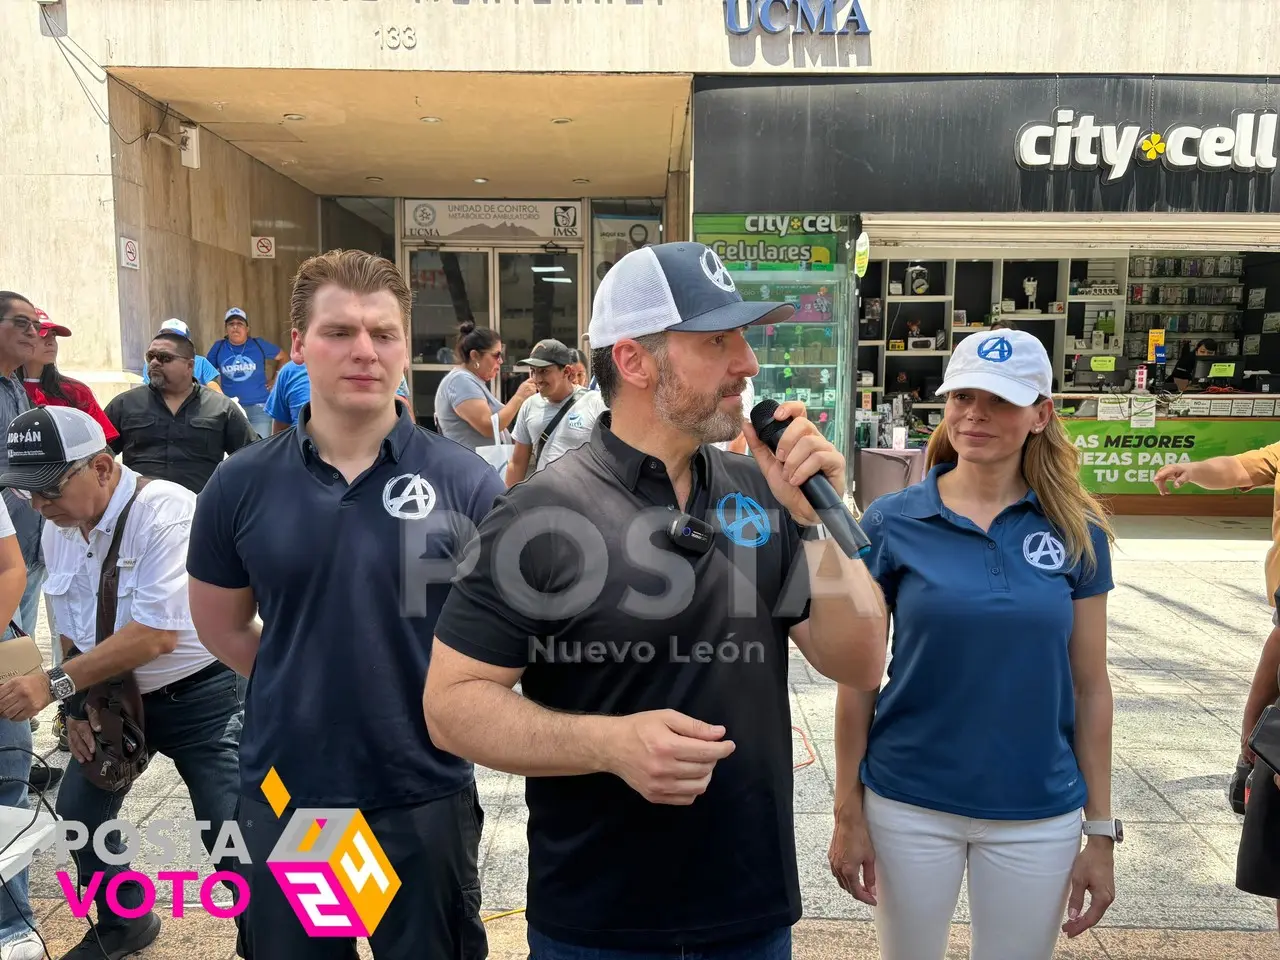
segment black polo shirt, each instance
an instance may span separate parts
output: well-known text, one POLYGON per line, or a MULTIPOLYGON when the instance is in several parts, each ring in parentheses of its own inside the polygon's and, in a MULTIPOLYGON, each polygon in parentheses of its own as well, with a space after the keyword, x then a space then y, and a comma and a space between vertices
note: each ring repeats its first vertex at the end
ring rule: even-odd
POLYGON ((441 641, 474 658, 505 667, 523 667, 523 695, 558 712, 618 715, 668 708, 725 728, 737 750, 715 767, 708 789, 689 806, 654 805, 613 774, 527 779, 529 857, 528 920, 547 936, 585 946, 658 950, 714 943, 792 925, 802 914, 794 845, 792 732, 787 680, 789 627, 807 617, 808 577, 798 528, 773 497, 754 460, 704 445, 694 457, 695 484, 688 511, 713 527, 713 548, 705 554, 681 551, 664 531, 679 509, 664 464, 624 444, 610 430, 608 413, 598 421, 591 440, 505 494, 482 524, 479 558, 450 594, 435 630, 441 641))
MULTIPOLYGON (((409 410, 401 405, 397 424, 384 440, 376 464, 349 485, 337 469, 325 463, 301 425, 257 443, 220 465, 196 503, 187 568, 193 578, 229 589, 252 587, 263 623, 260 647, 249 682, 240 757, 242 789, 254 796, 273 765, 298 806, 353 806, 364 810, 413 805, 454 793, 474 780, 472 764, 435 748, 426 729, 422 699, 436 619, 464 550, 504 484, 487 462, 457 443, 415 425, 409 410)), ((309 404, 299 417, 302 426, 310 414, 309 404)))
POLYGON ((155 385, 141 385, 113 398, 104 409, 108 418, 120 433, 110 444, 113 451, 122 454, 122 463, 144 476, 176 482, 198 494, 225 457, 256 441, 258 437, 241 408, 227 396, 194 383, 192 392, 175 413, 171 412, 160 390, 155 385))

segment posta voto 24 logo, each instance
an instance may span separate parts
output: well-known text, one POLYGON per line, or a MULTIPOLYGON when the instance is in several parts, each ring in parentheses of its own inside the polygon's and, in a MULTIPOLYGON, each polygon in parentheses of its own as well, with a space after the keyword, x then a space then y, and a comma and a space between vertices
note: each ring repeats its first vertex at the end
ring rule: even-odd
MULTIPOLYGON (((361 811, 357 809, 297 809, 266 861, 307 933, 313 937, 367 937, 375 930, 402 884, 361 811)), ((277 817, 281 817, 291 798, 273 766, 261 788, 277 817)))
MULTIPOLYGON (((298 809, 290 818, 266 862, 309 937, 367 937, 375 931, 402 883, 359 809, 298 809)), ((199 879, 194 870, 160 870, 153 878, 136 871, 125 871, 106 881, 106 907, 123 917, 140 917, 154 907, 157 881, 172 883, 172 917, 184 916, 184 884, 199 879), (140 907, 125 907, 118 899, 119 885, 132 880, 140 884, 145 892, 140 907)), ((207 877, 199 887, 199 902, 209 915, 224 919, 239 916, 249 905, 250 889, 242 875, 222 869, 207 877), (228 908, 215 904, 210 893, 221 882, 236 888, 236 902, 228 908)), ((139 829, 126 820, 110 820, 98 827, 91 839, 102 862, 124 863, 138 854, 139 829), (117 831, 127 849, 124 854, 106 849, 104 838, 117 831)), ((176 831, 191 837, 192 857, 198 857, 201 830, 209 827, 208 821, 153 821, 146 827, 147 838, 161 848, 162 856, 147 859, 168 864, 178 859, 178 848, 165 831, 176 831)), ((85 918, 105 877, 101 870, 86 879, 86 891, 81 897, 66 870, 56 874, 73 915, 85 918)), ((215 861, 226 859, 251 863, 238 823, 229 820, 222 825, 211 855, 215 861)), ((91 841, 84 823, 59 820, 60 835, 56 842, 60 863, 69 860, 71 852, 91 841)), ((291 798, 275 768, 270 769, 261 789, 277 818, 283 816, 291 798)))

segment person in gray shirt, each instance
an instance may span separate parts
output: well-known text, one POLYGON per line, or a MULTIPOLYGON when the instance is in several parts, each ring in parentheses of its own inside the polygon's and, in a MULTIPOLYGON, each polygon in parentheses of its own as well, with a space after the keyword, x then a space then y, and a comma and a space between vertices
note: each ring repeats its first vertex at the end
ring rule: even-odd
MULTIPOLYGON (((33 407, 16 371, 33 359, 38 340, 37 310, 31 302, 17 293, 0 290, 0 421, 6 428, 18 414, 33 407)), ((44 519, 28 503, 17 498, 8 490, 4 490, 3 497, 14 524, 28 575, 28 585, 18 612, 18 625, 29 634, 34 635, 42 586, 45 578, 41 541, 44 519)), ((0 471, 7 467, 7 452, 0 450, 0 471)))
POLYGON ((501 340, 496 332, 488 328, 477 328, 473 320, 462 322, 455 347, 457 364, 440 382, 435 395, 435 418, 440 433, 472 449, 497 442, 493 436, 492 416, 497 413, 499 431, 508 430, 524 402, 538 391, 532 380, 524 381, 506 405, 494 397, 488 386, 501 368, 503 356, 501 340))
MULTIPOLYGON (((38 310, 26 297, 10 291, 0 291, 0 413, 5 431, 18 414, 33 407, 16 370, 33 359, 38 341, 38 310)), ((0 751, 0 804, 26 809, 28 798, 28 783, 40 790, 46 789, 61 780, 61 769, 50 764, 32 764, 29 752, 32 748, 31 722, 0 719, 0 747, 16 749, 0 751)), ((47 575, 40 541, 45 519, 28 504, 5 488, 2 498, 12 521, 26 570, 26 588, 14 619, 23 632, 34 637, 42 588, 47 575)), ((0 951, 16 960, 43 958, 45 953, 38 935, 33 932, 35 921, 29 898, 28 872, 25 868, 5 884, 9 895, 0 896, 0 951)), ((9 466, 6 445, 0 441, 0 472, 9 466)), ((3 629, 3 640, 13 636, 13 629, 3 629)))

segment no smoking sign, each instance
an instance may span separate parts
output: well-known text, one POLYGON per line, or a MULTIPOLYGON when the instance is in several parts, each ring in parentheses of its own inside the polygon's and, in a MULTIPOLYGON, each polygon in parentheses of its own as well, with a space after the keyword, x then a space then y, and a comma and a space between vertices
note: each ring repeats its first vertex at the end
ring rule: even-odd
POLYGON ((255 259, 275 259, 275 248, 274 237, 263 237, 251 237, 251 257, 255 259))
POLYGON ((140 257, 138 244, 136 240, 122 236, 120 239, 120 264, 122 267, 136 270, 140 269, 140 257))

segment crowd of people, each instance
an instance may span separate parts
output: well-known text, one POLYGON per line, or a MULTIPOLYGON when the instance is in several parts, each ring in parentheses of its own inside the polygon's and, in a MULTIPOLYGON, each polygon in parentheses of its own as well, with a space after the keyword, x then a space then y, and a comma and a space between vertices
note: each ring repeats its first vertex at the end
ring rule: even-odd
MULTIPOLYGON (((796 402, 779 404, 776 444, 746 419, 757 362, 743 332, 751 324, 786 320, 794 306, 744 301, 707 246, 680 241, 629 252, 603 279, 590 321, 590 383, 581 354, 557 340, 541 340, 521 362, 534 372, 506 403, 488 389, 504 360, 499 334, 465 321, 435 402, 437 430, 420 427, 404 397, 411 293, 394 263, 360 251, 331 251, 303 262, 291 290, 291 350, 306 391, 277 373, 274 388, 235 395, 225 371, 282 360, 284 352, 249 335, 244 311, 228 311, 228 346, 212 351, 222 390, 202 384, 189 331, 162 327, 147 349, 148 382, 102 409, 55 369, 57 328, 18 294, 0 294, 0 413, 10 425, 0 468, 0 606, 29 634, 40 589, 51 602, 56 658, 44 673, 0 683, 0 803, 24 805, 29 755, 31 719, 55 702, 63 713, 71 758, 56 811, 92 828, 115 815, 127 791, 105 788, 92 761, 107 747, 86 693, 129 677, 143 706, 145 749, 173 757, 211 849, 221 823, 238 823, 253 864, 237 865, 253 895, 238 923, 238 954, 248 960, 350 960, 351 941, 310 938, 265 862, 286 825, 261 789, 273 769, 290 792, 289 808, 360 808, 402 885, 369 940, 376 960, 487 955, 477 862, 484 817, 473 765, 525 776, 529 842, 528 935, 530 960, 642 960, 693 953, 708 960, 788 959, 801 904, 793 808, 790 649, 836 684, 836 794, 828 866, 838 886, 873 908, 884 960, 943 960, 962 882, 968 879, 973 960, 1050 960, 1060 933, 1074 938, 1098 923, 1115 897, 1114 850, 1124 831, 1111 806, 1112 699, 1106 656, 1112 532, 1103 508, 1080 486, 1075 452, 1052 406, 1052 364, 1036 337, 1011 329, 963 340, 945 370, 945 418, 930 440, 926 480, 867 506, 865 558, 838 548, 803 489, 814 476, 847 490, 846 461, 796 402), (648 296, 657 277, 665 287, 662 310, 648 296), (102 597, 118 602, 113 620, 103 623, 102 597)), ((162 925, 156 910, 120 917, 107 906, 105 881, 96 893, 96 922, 64 960, 125 957, 155 941, 162 925)), ((45 957, 23 873, 0 902, 0 960, 45 957)), ((129 869, 88 854, 77 861, 79 880, 129 869)), ((140 913, 144 891, 125 881, 117 897, 140 913)))

